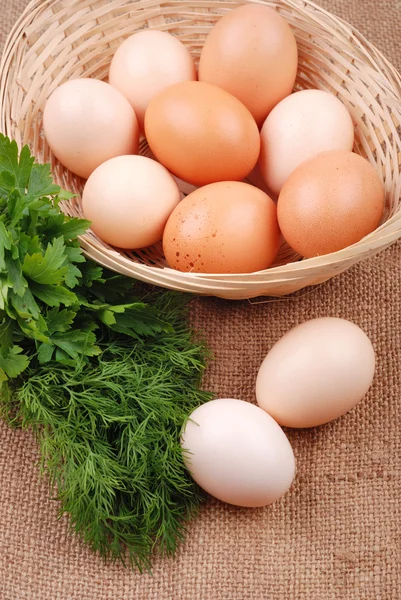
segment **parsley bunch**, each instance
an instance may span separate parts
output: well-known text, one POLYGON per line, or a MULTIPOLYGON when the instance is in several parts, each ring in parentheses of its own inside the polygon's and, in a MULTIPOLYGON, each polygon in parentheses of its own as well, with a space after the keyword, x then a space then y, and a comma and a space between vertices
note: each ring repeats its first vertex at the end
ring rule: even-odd
POLYGON ((0 408, 2 416, 11 424, 32 428, 39 441, 43 467, 47 472, 61 502, 60 513, 69 512, 71 526, 97 551, 105 557, 127 559, 140 569, 149 568, 154 549, 171 555, 183 535, 186 521, 192 516, 201 499, 200 491, 185 471, 179 441, 182 426, 191 411, 212 396, 199 388, 208 354, 204 344, 195 338, 186 320, 187 298, 181 294, 149 291, 138 295, 131 279, 105 271, 84 257, 77 238, 90 225, 86 220, 64 216, 59 204, 71 196, 53 183, 49 165, 37 165, 26 146, 19 155, 16 143, 0 135, 0 408))

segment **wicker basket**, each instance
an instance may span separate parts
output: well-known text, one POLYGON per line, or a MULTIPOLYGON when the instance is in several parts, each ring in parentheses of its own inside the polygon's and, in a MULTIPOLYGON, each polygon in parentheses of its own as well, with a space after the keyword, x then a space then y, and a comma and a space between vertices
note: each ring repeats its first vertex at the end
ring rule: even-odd
MULTIPOLYGON (((103 265, 132 277, 168 288, 232 299, 252 298, 261 295, 280 296, 325 281, 356 263, 379 252, 401 236, 401 138, 401 77, 380 53, 349 25, 306 0, 279 0, 265 4, 275 8, 293 27, 299 47, 299 68, 296 87, 300 89, 311 87, 328 90, 338 95, 350 111, 356 127, 355 151, 368 158, 376 167, 383 180, 386 191, 386 203, 382 223, 377 230, 356 244, 338 252, 316 258, 301 260, 283 243, 275 264, 269 269, 252 274, 218 275, 179 272, 168 268, 163 257, 160 244, 142 251, 128 252, 119 251, 103 243, 90 231, 81 240, 85 253, 103 265)), ((63 207, 69 215, 81 214, 79 197, 84 182, 61 166, 50 152, 42 134, 42 111, 47 98, 56 87, 70 78, 84 76, 106 79, 111 58, 122 40, 141 28, 149 27, 171 32, 185 44, 197 60, 208 32, 221 16, 239 4, 230 0, 171 0, 165 2, 158 0, 33 0, 14 27, 7 41, 0 68, 0 105, 1 131, 16 140, 19 145, 29 144, 38 161, 51 162, 55 181, 78 194, 77 199, 63 207)), ((148 148, 144 140, 141 145, 141 154, 148 154, 148 148)))

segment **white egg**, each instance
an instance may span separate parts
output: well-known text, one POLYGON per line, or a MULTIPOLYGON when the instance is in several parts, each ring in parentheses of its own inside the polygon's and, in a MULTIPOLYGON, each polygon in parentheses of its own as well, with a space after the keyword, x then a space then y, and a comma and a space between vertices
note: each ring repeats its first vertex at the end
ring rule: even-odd
POLYGON ((98 166, 113 157, 138 153, 139 131, 136 115, 127 99, 117 89, 102 81, 89 78, 80 78, 68 81, 57 88, 46 102, 43 119, 43 126, 46 139, 54 154, 63 165, 75 174, 87 179, 98 166))
POLYGON ((204 404, 193 411, 183 431, 182 442, 184 461, 194 480, 206 491, 220 500, 232 504, 245 507, 255 507, 267 505, 277 500, 289 489, 295 474, 295 462, 291 445, 279 425, 265 412, 253 404, 236 399, 219 399, 204 404))
POLYGON ((277 196, 290 174, 303 162, 310 159, 324 151, 335 150, 352 150, 354 138, 354 126, 350 115, 344 104, 334 95, 322 90, 314 89, 308 89, 291 94, 275 106, 266 119, 261 130, 261 151, 259 161, 259 168, 267 187, 277 196))
POLYGON ((261 365, 256 382, 256 393, 258 405, 270 414, 280 425, 297 428, 317 426, 330 421, 344 414, 363 398, 372 383, 375 367, 375 355, 373 347, 367 335, 355 324, 340 318, 325 317, 307 321, 297 326, 284 335, 272 348, 261 365))
POLYGON ((82 201, 84 217, 91 221, 92 230, 106 243, 123 249, 135 249, 147 247, 161 240, 166 222, 170 214, 180 200, 180 192, 176 182, 167 169, 152 159, 136 155, 116 157, 100 165, 91 175, 86 183, 83 193, 82 201))
POLYGON ((196 69, 190 53, 180 40, 167 32, 156 30, 147 29, 138 32, 127 38, 118 48, 111 62, 109 74, 109 83, 116 88, 128 99, 135 111, 141 128, 143 128, 144 116, 148 105, 151 99, 167 87, 180 82, 196 80, 196 69))

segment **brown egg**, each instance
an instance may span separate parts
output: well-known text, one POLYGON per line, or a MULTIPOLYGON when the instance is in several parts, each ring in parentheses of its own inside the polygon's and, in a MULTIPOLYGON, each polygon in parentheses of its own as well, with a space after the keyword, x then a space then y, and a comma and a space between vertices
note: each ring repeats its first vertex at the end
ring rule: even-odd
POLYGON ((298 166, 288 178, 281 191, 278 201, 278 217, 280 228, 285 239, 292 248, 304 257, 312 257, 337 251, 358 242, 365 236, 375 230, 379 224, 383 213, 384 203, 384 188, 376 170, 366 159, 352 152, 343 150, 335 150, 322 153, 298 166))
POLYGON ((268 114, 276 104, 291 93, 296 78, 298 59, 297 44, 293 33, 287 22, 275 11, 261 4, 247 4, 232 10, 218 21, 208 36, 201 54, 199 66, 199 80, 219 86, 236 96, 251 112, 260 127, 268 114))
POLYGON ((163 239, 163 247, 166 259, 170 267, 183 271, 211 273, 247 273, 266 269, 273 261, 278 250, 279 234, 276 213, 276 206, 269 196, 257 188, 246 183, 229 181, 211 184, 198 189, 187 196, 172 212, 165 227, 163 239))
POLYGON ((145 115, 145 134, 151 149, 158 161, 174 174, 185 181, 199 186, 218 181, 233 180, 242 180, 252 171, 258 159, 260 147, 260 140, 257 126, 251 114, 239 100, 225 91, 209 84, 191 81, 171 86, 159 94, 150 102, 145 115))

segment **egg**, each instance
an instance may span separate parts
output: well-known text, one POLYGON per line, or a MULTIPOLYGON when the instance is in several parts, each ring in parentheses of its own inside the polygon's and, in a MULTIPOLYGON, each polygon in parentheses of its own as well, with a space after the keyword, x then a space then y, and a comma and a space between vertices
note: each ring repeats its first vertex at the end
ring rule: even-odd
POLYGON ((267 268, 273 261, 278 250, 279 236, 275 204, 268 195, 254 186, 241 182, 219 182, 199 188, 187 196, 172 212, 167 222, 163 236, 163 247, 166 259, 170 267, 183 271, 215 273, 247 273, 267 268))
POLYGON ((92 173, 85 185, 82 198, 83 211, 85 218, 91 221, 92 230, 106 243, 125 249, 134 249, 146 247, 161 240, 165 224, 170 214, 180 200, 180 192, 174 179, 164 167, 152 159, 140 156, 121 156, 106 161, 92 173))
POLYGON ((267 412, 281 425, 295 428, 319 426, 341 416, 351 409, 365 396, 373 381, 375 366, 375 353, 371 342, 363 330, 353 323, 344 319, 331 317, 323 317, 304 322, 286 333, 272 348, 262 363, 256 379, 256 394, 258 405, 267 412))
POLYGON ((294 477, 295 469, 294 455, 290 443, 279 425, 265 412, 253 404, 236 399, 224 398, 205 403, 193 411, 186 424, 181 439, 184 461, 194 480, 208 493, 224 502, 244 507, 258 507, 273 503, 286 493, 290 486, 294 477))
POLYGON ((69 80, 54 91, 46 102, 43 117, 43 127, 46 140, 57 159, 68 169, 81 177, 86 178, 101 164, 111 158, 122 155, 138 153, 139 129, 135 113, 128 101, 119 91, 103 81, 87 78, 69 80))
POLYGON ((384 207, 384 188, 379 176, 374 167, 364 158, 354 153, 343 150, 334 150, 322 153, 298 166, 289 176, 280 193, 278 200, 278 219, 280 228, 285 239, 292 248, 304 257, 313 257, 326 254, 340 250, 357 242, 376 229, 381 220, 384 207))
POLYGON ((146 109, 151 99, 167 87, 176 83, 193 80, 197 78, 195 66, 190 53, 178 38, 166 32, 155 30, 142 30, 129 37, 119 46, 112 59, 109 71, 109 83, 120 91, 128 99, 135 111, 139 124, 142 129, 146 109))
POLYGON ((298 56, 296 40, 288 23, 274 10, 261 4, 251 3, 233 9, 220 19, 211 31, 204 44, 199 63, 199 80, 221 87, 235 96, 249 109, 260 127, 267 115, 278 102, 290 94, 293 88, 297 72, 298 56))
POLYGON ((261 150, 259 162, 260 170, 266 184, 274 194, 278 195, 288 177, 297 166, 324 151, 335 150, 352 150, 354 139, 354 128, 351 116, 342 102, 334 95, 322 90, 308 89, 291 94, 274 107, 265 121, 261 130, 261 150))
POLYGON ((252 171, 259 157, 260 143, 258 128, 251 114, 241 102, 224 90, 205 83, 195 82, 178 83, 168 88, 151 100, 145 115, 145 133, 151 150, 159 161, 175 175, 186 182, 200 186, 218 181, 231 180, 242 180, 252 171))

